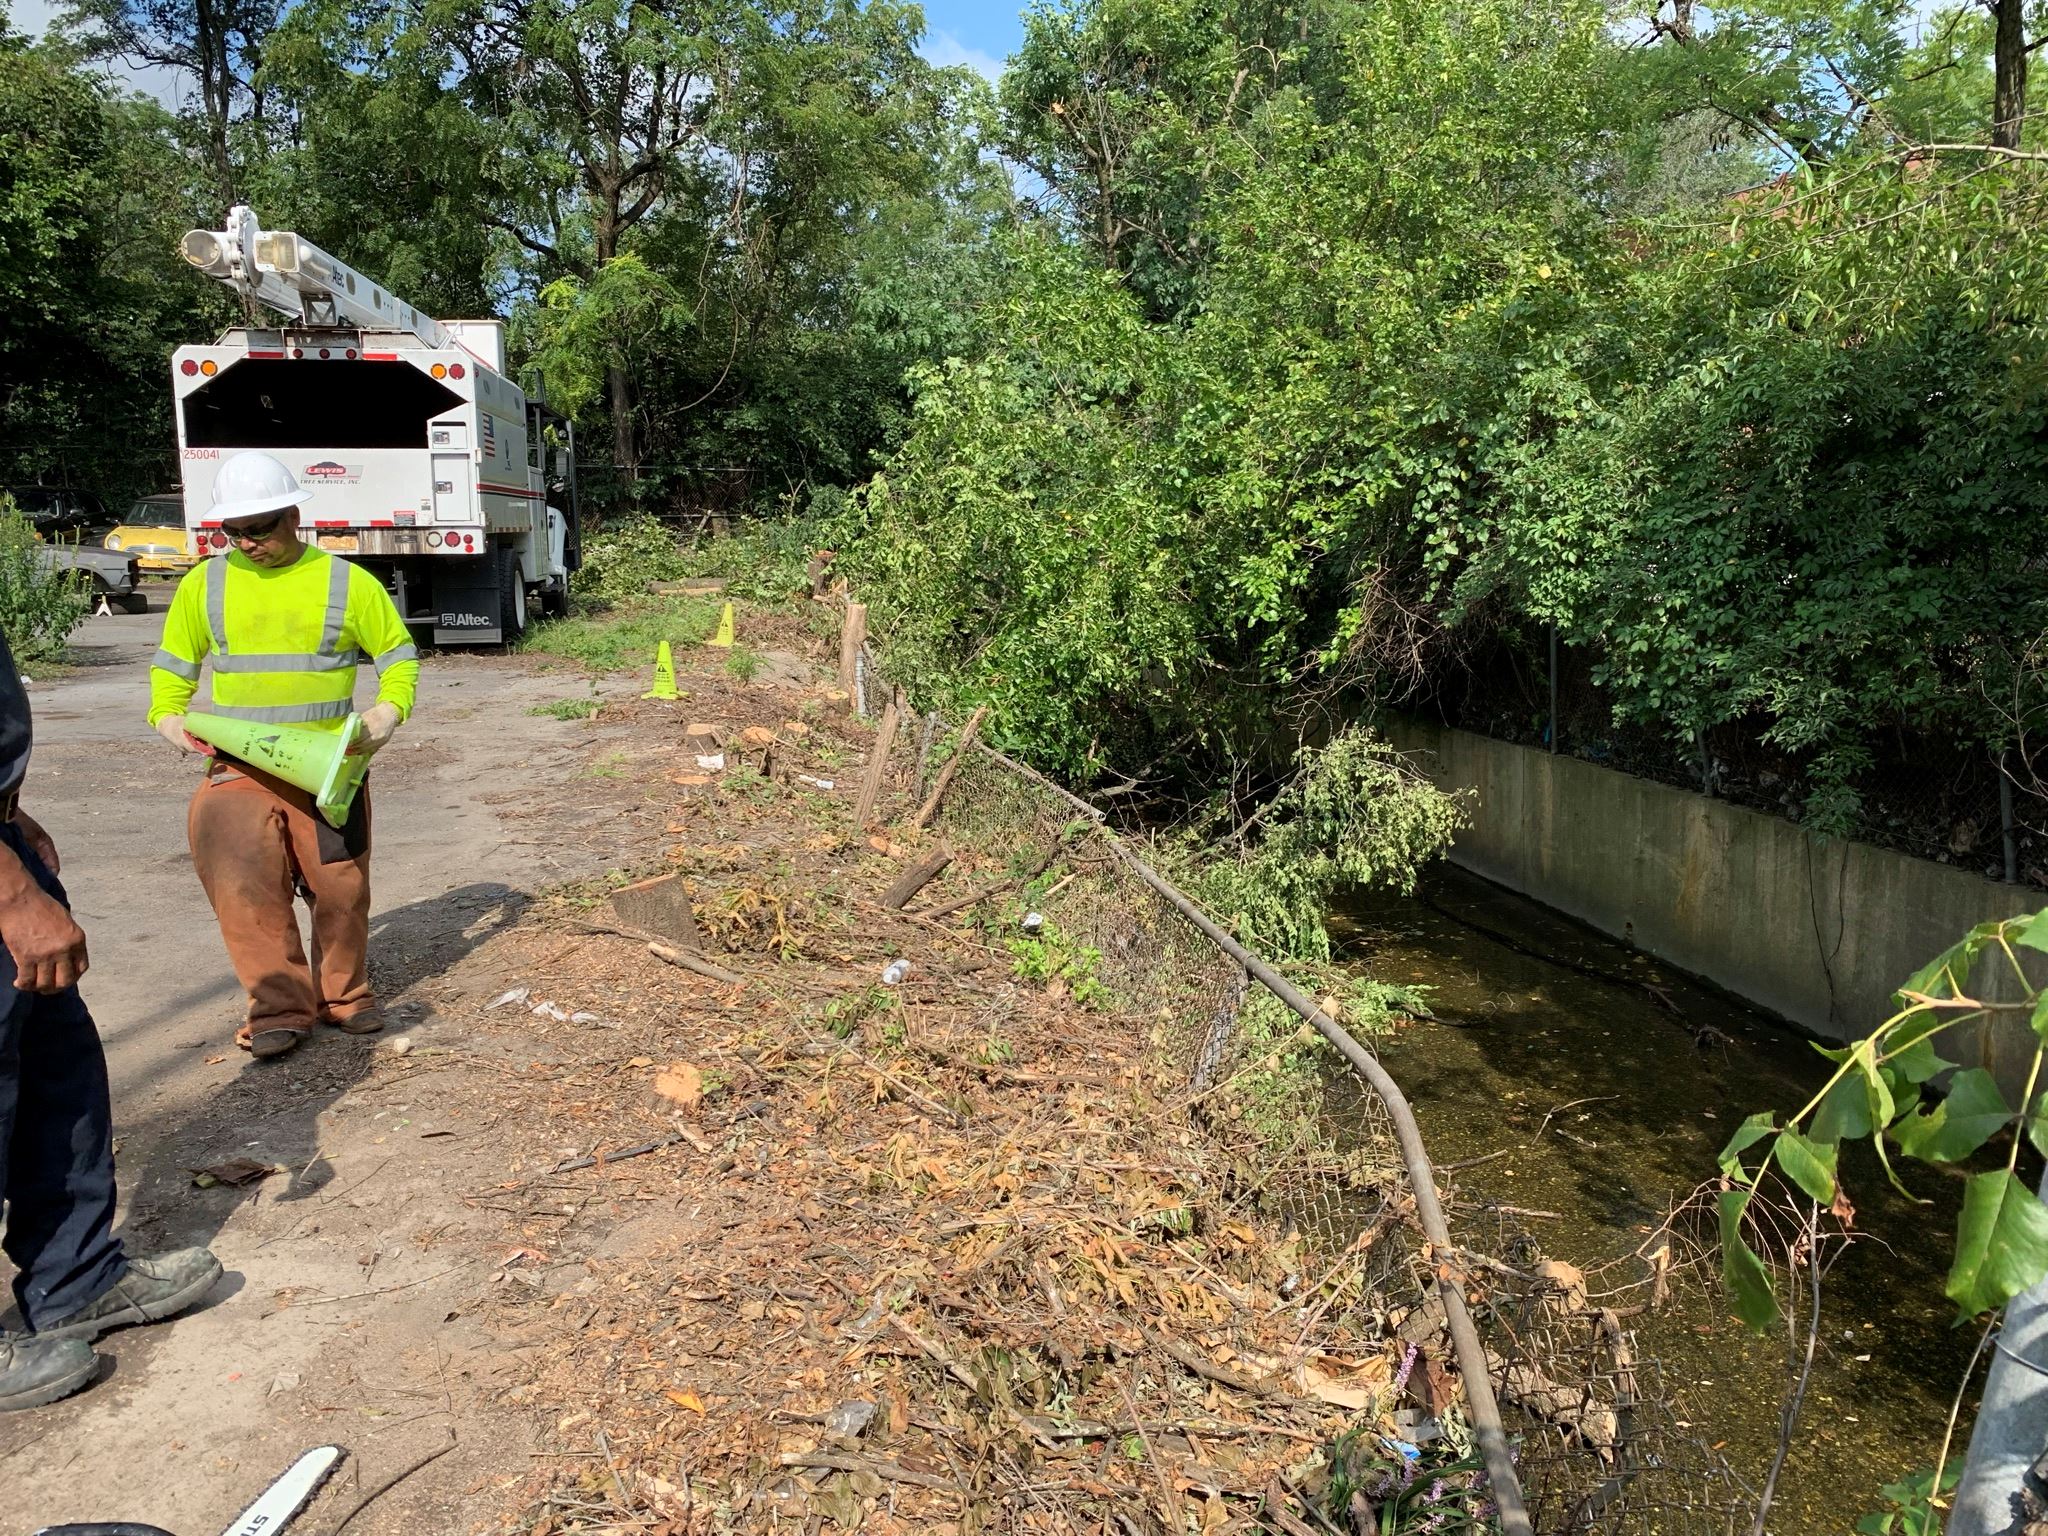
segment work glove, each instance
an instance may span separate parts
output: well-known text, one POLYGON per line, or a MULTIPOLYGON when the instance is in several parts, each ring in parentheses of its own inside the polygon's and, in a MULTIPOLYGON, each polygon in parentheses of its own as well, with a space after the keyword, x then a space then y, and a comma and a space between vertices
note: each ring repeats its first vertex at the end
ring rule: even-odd
POLYGON ((183 729, 183 715, 166 716, 157 726, 158 732, 167 741, 182 752, 211 756, 214 748, 192 736, 183 729))
POLYGON ((362 732, 350 749, 351 755, 373 755, 388 743, 400 722, 399 712, 396 706, 387 702, 374 705, 361 716, 362 732))

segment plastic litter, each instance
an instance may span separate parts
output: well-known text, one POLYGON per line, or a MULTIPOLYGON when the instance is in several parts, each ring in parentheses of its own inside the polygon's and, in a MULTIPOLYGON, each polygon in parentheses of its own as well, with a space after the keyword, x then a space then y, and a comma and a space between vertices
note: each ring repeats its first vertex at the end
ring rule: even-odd
POLYGON ((877 1414, 876 1402, 864 1400, 848 1400, 840 1403, 830 1410, 826 1417, 825 1427, 829 1433, 848 1438, 857 1438, 864 1434, 877 1414))
POLYGON ((1022 927, 1026 933, 1036 933, 1043 927, 1045 920, 1043 914, 1036 911, 1027 911, 1022 920, 1022 927))
POLYGON ((700 754, 695 757, 697 768, 708 771, 719 771, 725 768, 725 757, 722 752, 714 754, 700 754))
POLYGON ((907 960, 897 959, 889 964, 883 971, 881 977, 882 984, 886 986, 895 986, 901 983, 908 974, 909 966, 907 960))
POLYGON ((835 780, 819 778, 806 774, 800 773, 796 776, 800 781, 816 788, 829 791, 835 788, 835 780))
POLYGON ((525 1003, 529 1001, 531 988, 521 987, 506 991, 487 1004, 482 1011, 490 1011, 506 1006, 525 1003))
POLYGON ((568 1022, 570 1017, 568 1012, 552 1002, 544 1001, 534 1006, 532 1010, 533 1015, 546 1017, 558 1022, 568 1022))

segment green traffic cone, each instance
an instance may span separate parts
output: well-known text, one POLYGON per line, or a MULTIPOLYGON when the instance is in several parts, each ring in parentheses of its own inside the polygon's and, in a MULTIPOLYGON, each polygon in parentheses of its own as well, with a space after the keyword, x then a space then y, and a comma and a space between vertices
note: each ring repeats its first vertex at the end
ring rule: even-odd
POLYGON ((317 810, 332 827, 342 828, 371 761, 367 755, 350 755, 348 749, 362 732, 360 717, 351 713, 338 733, 284 726, 256 724, 196 711, 183 717, 184 730, 195 738, 215 747, 224 754, 312 793, 317 810))
POLYGON ((704 643, 710 647, 731 648, 735 643, 734 607, 732 603, 727 602, 723 608, 715 634, 704 643))
POLYGON ((655 665, 654 688, 642 697, 646 699, 673 701, 681 697, 676 685, 675 672, 670 642, 664 640, 659 643, 655 665))

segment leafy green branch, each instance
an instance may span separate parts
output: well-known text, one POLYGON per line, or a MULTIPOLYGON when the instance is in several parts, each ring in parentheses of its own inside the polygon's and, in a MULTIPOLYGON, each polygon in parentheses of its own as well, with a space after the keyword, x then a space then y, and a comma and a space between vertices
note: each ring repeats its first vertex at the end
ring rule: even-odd
POLYGON ((1821 1048, 1836 1070, 1804 1106, 1781 1123, 1769 1110, 1746 1119, 1720 1154, 1719 1207, 1724 1279, 1738 1317, 1761 1332, 1782 1315, 1768 1270, 1745 1238, 1744 1222, 1762 1174, 1772 1167, 1845 1225, 1854 1215, 1840 1182, 1839 1157, 1843 1143, 1869 1138, 1892 1184, 1911 1198, 1893 1167, 1891 1151, 1927 1163, 1956 1163, 1972 1157, 2003 1132, 2012 1132, 2002 1165, 1969 1177, 1945 1290, 1964 1318, 1992 1311, 2048 1276, 2048 1205, 2016 1176, 2023 1137, 2048 1157, 2048 1095, 2041 1095, 2043 1059, 2048 1056, 2048 989, 2029 979, 2019 951, 2048 952, 2048 911, 1981 924, 1908 980, 1895 996, 1897 1011, 1869 1036, 1841 1048, 1821 1048), (2009 1102, 1994 1075, 1981 1067, 1962 1069, 1936 1052, 1935 1041, 1966 1025, 2013 1016, 2025 1018, 2037 1041, 2017 1108, 2009 1102), (1979 972, 2009 972, 2018 1000, 1993 999, 1979 972), (1931 1097, 1935 1079, 1952 1070, 1945 1096, 1931 1097))

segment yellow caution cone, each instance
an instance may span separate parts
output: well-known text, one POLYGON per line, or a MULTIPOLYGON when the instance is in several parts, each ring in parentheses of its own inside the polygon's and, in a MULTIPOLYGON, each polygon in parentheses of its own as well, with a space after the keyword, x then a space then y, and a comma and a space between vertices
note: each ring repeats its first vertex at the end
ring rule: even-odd
POLYGON ((655 665, 654 684, 652 690, 642 697, 646 699, 673 701, 681 697, 676 684, 674 664, 670 642, 664 640, 659 643, 655 665))
POLYGON ((705 643, 713 647, 730 648, 735 642, 733 605, 729 602, 724 604, 719 624, 715 634, 705 643))
POLYGON ((348 750, 362 731, 360 717, 350 713, 339 732, 250 723, 196 711, 182 717, 185 731, 230 757, 312 793, 319 813, 331 826, 342 828, 371 761, 367 755, 350 755, 348 750))

